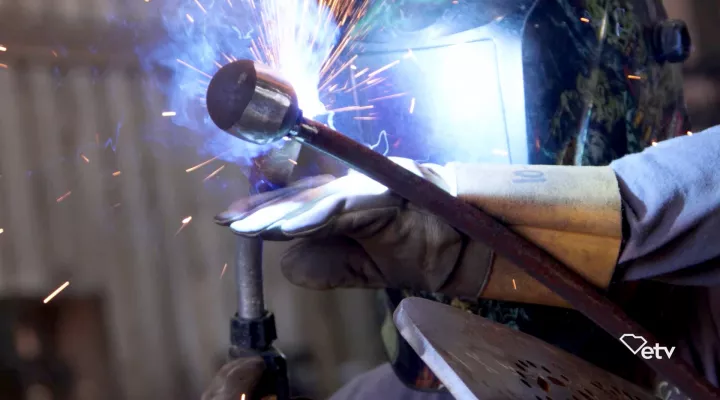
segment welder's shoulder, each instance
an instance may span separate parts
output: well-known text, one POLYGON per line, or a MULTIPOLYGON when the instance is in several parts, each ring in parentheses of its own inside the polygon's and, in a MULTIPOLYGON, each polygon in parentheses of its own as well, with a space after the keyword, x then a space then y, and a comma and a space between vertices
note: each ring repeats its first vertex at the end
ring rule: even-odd
POLYGON ((329 400, 354 400, 377 399, 418 400, 451 400, 454 398, 450 394, 430 393, 415 391, 408 388, 398 379, 390 365, 386 363, 355 378, 332 396, 329 400))

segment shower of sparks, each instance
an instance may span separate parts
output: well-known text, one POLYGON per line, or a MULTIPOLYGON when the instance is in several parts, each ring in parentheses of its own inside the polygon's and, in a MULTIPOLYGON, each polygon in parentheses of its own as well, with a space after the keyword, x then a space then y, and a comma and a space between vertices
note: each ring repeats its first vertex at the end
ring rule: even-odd
POLYGON ((112 175, 112 176, 116 177, 120 175, 121 175, 121 171, 115 171, 117 172, 113 172, 112 175))
POLYGON ((512 282, 514 290, 517 290, 517 287, 515 279, 512 279, 512 282))
POLYGON ((642 77, 635 75, 627 75, 627 78, 633 80, 641 80, 642 78, 642 77))
POLYGON ((411 100, 409 109, 409 113, 412 114, 413 114, 415 106, 416 99, 413 97, 411 100))
POLYGON ((0 52, 6 52, 7 50, 7 48, 5 46, 1 45, 0 46, 0 52))
POLYGON ((222 279, 224 275, 228 265, 228 263, 225 263, 222 269, 222 271, 220 277, 222 279))
POLYGON ((90 163, 90 161, 85 155, 81 153, 80 156, 86 163, 90 163))
POLYGON ((43 300, 43 303, 46 304, 50 301, 69 285, 70 283, 71 282, 67 281, 59 287, 49 295, 43 300))
POLYGON ((72 191, 68 191, 68 192, 57 198, 56 201, 58 203, 62 202, 63 200, 69 196, 70 196, 71 192, 72 191))
POLYGON ((380 97, 368 100, 369 103, 390 99, 401 97, 406 95, 406 93, 396 93, 398 94, 394 94, 380 97))
POLYGON ((182 223, 180 227, 176 232, 174 236, 176 236, 191 222, 192 218, 191 216, 188 216, 181 221, 182 223))
POLYGON ((205 178, 203 179, 203 183, 204 182, 214 177, 225 168, 225 165, 222 165, 211 173, 205 178))
POLYGON ((165 111, 167 112, 162 112, 162 116, 165 117, 169 117, 176 116, 176 112, 170 111, 165 111))
POLYGON ((588 18, 582 17, 581 16, 580 21, 584 23, 588 23, 591 21, 588 18))

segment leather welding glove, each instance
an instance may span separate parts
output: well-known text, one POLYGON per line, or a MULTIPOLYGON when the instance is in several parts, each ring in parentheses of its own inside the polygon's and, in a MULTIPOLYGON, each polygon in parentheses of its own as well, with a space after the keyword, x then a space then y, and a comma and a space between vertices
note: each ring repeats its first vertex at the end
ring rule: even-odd
POLYGON ((204 392, 201 398, 203 400, 240 400, 244 393, 249 400, 254 389, 260 380, 265 369, 265 361, 259 356, 249 356, 233 360, 224 365, 216 374, 208 387, 204 392))
MULTIPOLYGON (((314 289, 327 289, 339 287, 396 288, 429 291, 467 298, 481 297, 553 305, 566 305, 561 299, 483 244, 471 240, 434 215, 409 203, 363 175, 354 171, 337 180, 327 176, 309 178, 284 189, 240 200, 216 218, 218 223, 228 225, 236 234, 268 240, 303 239, 285 253, 281 263, 283 273, 293 283, 314 289)), ((605 288, 609 284, 619 251, 621 234, 621 211, 617 183, 611 168, 585 167, 450 164, 444 167, 394 158, 395 162, 500 219, 516 231, 552 254, 598 287, 605 288)))

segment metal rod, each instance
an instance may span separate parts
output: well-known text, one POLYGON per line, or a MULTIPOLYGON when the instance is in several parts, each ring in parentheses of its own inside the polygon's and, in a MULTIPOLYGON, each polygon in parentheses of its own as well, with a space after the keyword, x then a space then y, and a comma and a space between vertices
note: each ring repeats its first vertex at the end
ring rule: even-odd
MULTIPOLYGON (((625 314, 623 310, 604 296, 594 287, 574 272, 570 270, 549 254, 479 209, 452 196, 432 183, 399 166, 387 158, 343 135, 315 121, 301 119, 300 123, 291 134, 300 141, 347 164, 387 187, 400 196, 442 218, 451 225, 471 238, 488 245, 498 254, 508 259, 567 301, 573 308, 581 312, 618 340, 624 334, 642 335, 649 343, 658 343, 654 336, 625 314)), ((688 396, 695 400, 720 398, 720 390, 699 376, 681 359, 642 359, 656 372, 672 382, 688 396)))
POLYGON ((238 295, 238 317, 249 320, 262 318, 265 313, 262 272, 262 240, 255 238, 251 238, 237 237, 235 261, 236 280, 238 295))

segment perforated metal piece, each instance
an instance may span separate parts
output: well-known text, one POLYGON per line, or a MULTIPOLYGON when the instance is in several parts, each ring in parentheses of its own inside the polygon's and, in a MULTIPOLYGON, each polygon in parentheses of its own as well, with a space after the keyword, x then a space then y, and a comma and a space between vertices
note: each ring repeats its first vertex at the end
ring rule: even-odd
POLYGON ((554 347, 538 339, 483 318, 446 305, 420 298, 409 298, 402 301, 394 316, 395 323, 402 335, 457 399, 470 399, 493 400, 497 399, 582 400, 646 400, 657 399, 651 393, 579 358, 554 347))

